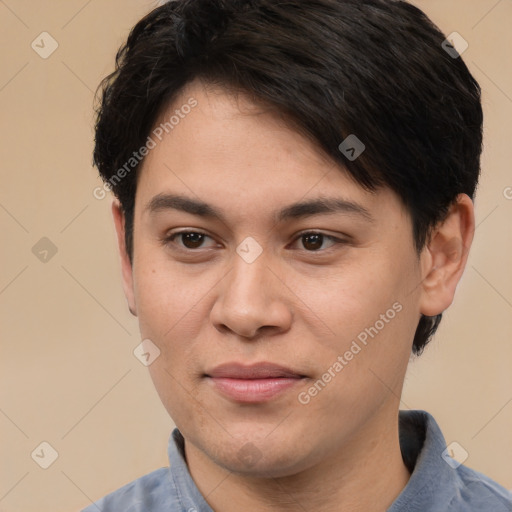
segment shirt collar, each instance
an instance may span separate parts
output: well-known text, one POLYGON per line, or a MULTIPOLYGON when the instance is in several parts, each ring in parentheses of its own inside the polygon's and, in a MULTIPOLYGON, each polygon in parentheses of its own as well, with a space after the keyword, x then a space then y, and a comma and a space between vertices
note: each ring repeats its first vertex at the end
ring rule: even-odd
POLYGON ((169 469, 170 477, 173 482, 177 500, 181 506, 183 512, 213 512, 198 489, 189 472, 184 451, 184 439, 177 427, 172 432, 168 443, 169 469))
POLYGON ((405 487, 387 512, 437 512, 441 510, 446 510, 450 502, 462 484, 455 468, 449 465, 445 457, 446 443, 443 435, 434 418, 428 412, 417 410, 412 411, 400 411, 399 415, 400 433, 400 444, 405 464, 412 461, 414 465, 410 479, 405 487))

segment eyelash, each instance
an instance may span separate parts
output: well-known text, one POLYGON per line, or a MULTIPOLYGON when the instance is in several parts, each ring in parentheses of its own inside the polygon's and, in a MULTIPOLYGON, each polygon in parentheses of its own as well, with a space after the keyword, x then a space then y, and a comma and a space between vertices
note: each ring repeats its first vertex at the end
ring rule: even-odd
MULTIPOLYGON (((325 253, 337 245, 346 244, 348 241, 320 232, 322 231, 306 231, 297 235, 292 242, 293 243, 300 239, 309 235, 319 235, 323 237, 323 241, 326 239, 334 243, 334 245, 327 249, 309 250, 304 249, 305 252, 312 254, 320 254, 325 253)), ((214 239, 202 231, 193 231, 185 231, 177 232, 162 238, 162 242, 165 246, 169 246, 174 243, 175 238, 183 235, 192 234, 202 235, 213 240, 214 239)), ((179 250, 192 253, 197 252, 202 249, 201 247, 194 249, 187 248, 182 246, 177 249, 179 250)))

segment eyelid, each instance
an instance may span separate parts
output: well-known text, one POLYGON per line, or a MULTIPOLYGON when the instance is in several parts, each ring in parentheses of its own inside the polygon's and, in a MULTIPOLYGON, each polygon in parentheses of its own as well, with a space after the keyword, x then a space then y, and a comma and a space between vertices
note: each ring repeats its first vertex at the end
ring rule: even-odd
MULTIPOLYGON (((327 253, 337 245, 348 244, 348 239, 328 234, 321 230, 309 229, 300 232, 296 234, 291 243, 293 246, 298 240, 307 235, 320 235, 334 243, 329 248, 311 251, 304 249, 300 249, 304 252, 311 255, 321 255, 327 253)), ((172 244, 176 246, 178 250, 191 253, 198 252, 209 248, 203 247, 199 247, 195 249, 191 249, 174 243, 174 239, 182 235, 191 233, 201 235, 215 241, 214 237, 199 229, 195 228, 184 228, 184 229, 170 233, 165 234, 160 240, 165 246, 172 244)))
POLYGON ((165 246, 174 245, 180 250, 188 252, 197 252, 202 249, 204 249, 202 246, 197 249, 190 249, 180 245, 174 243, 174 239, 181 235, 193 233, 194 234, 198 234, 209 238, 214 241, 215 241, 213 237, 207 233, 201 230, 194 228, 187 228, 189 229, 184 229, 170 233, 168 232, 159 238, 160 242, 165 246))
POLYGON ((326 249, 314 251, 308 251, 304 249, 303 251, 307 253, 312 255, 316 254, 320 255, 328 253, 329 251, 337 245, 346 244, 348 243, 348 239, 328 234, 321 230, 310 229, 301 232, 296 235, 292 242, 293 245, 297 240, 307 235, 320 235, 334 243, 332 246, 326 249))

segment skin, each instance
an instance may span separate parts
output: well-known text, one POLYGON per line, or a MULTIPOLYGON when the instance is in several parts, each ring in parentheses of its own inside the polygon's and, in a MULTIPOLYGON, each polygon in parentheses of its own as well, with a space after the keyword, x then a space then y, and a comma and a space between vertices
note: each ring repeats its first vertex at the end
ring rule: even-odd
POLYGON ((462 193, 419 256, 413 247, 411 218, 396 194, 386 188, 372 194, 363 189, 313 143, 286 125, 276 115, 257 107, 242 95, 236 99, 224 89, 212 89, 195 80, 166 111, 159 123, 193 96, 199 104, 149 152, 139 173, 135 205, 133 266, 124 246, 124 216, 116 200, 112 207, 121 258, 124 288, 130 310, 138 316, 142 339, 149 338, 162 352, 148 368, 161 400, 184 437, 187 463, 193 479, 211 507, 218 512, 249 510, 385 511, 407 484, 409 474, 402 461, 398 440, 398 408, 414 333, 421 314, 436 315, 449 307, 465 266, 474 231, 473 201, 462 193), (265 361, 286 366, 307 377, 269 402, 242 405, 221 395, 204 375, 218 364, 234 361, 246 364, 265 361), (317 214, 276 224, 273 213, 295 202, 322 197, 344 198, 366 208, 373 220, 354 213, 317 214), (403 307, 306 405, 298 400, 349 349, 353 340, 397 302, 403 307), (171 209, 151 213, 146 207, 158 193, 181 194, 210 204, 223 212, 223 221, 171 209), (247 236, 256 240, 263 252, 250 264, 235 251, 247 236), (166 242, 162 239, 181 230, 207 234, 192 244, 182 236, 166 242), (341 243, 301 237, 303 231, 314 231, 339 238, 341 243), (239 455, 250 453, 254 462, 248 465, 239 455))

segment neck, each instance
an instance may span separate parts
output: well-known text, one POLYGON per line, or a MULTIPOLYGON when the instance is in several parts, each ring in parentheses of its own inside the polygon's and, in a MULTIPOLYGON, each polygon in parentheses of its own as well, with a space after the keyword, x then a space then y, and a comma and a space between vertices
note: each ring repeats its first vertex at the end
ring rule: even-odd
POLYGON ((256 478, 238 475, 221 467, 190 443, 185 442, 185 452, 190 473, 200 491, 215 512, 238 512, 242 510, 257 510, 261 512, 284 512, 313 509, 319 512, 342 512, 386 511, 407 484, 410 475, 402 460, 398 435, 398 414, 396 410, 384 418, 378 415, 340 448, 332 452, 319 463, 299 473, 277 478, 256 478))

